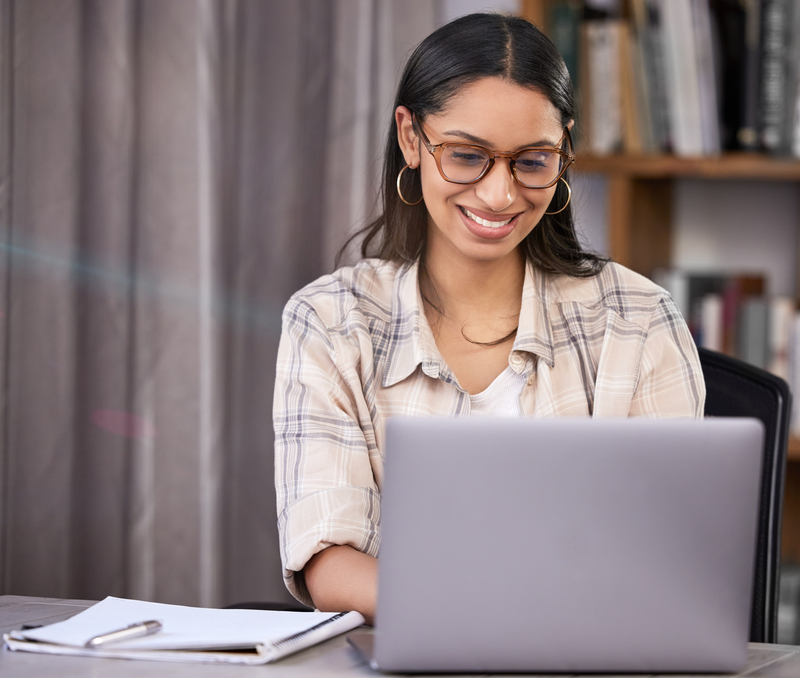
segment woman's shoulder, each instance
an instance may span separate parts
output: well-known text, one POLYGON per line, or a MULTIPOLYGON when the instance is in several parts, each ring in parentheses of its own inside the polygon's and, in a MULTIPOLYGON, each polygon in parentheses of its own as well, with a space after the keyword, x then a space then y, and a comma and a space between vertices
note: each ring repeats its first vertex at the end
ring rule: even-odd
POLYGON ((363 259, 354 265, 340 268, 330 274, 324 275, 302 288, 292 296, 287 304, 285 312, 293 312, 303 307, 312 309, 326 327, 331 328, 341 324, 354 313, 391 319, 392 298, 395 281, 398 271, 404 265, 378 259, 363 259))
POLYGON ((573 302, 588 306, 599 306, 613 310, 623 317, 633 320, 637 317, 644 315, 649 316, 659 307, 672 302, 668 292, 646 277, 614 262, 608 262, 597 275, 587 278, 560 276, 553 278, 550 286, 551 294, 551 301, 558 303, 573 302))

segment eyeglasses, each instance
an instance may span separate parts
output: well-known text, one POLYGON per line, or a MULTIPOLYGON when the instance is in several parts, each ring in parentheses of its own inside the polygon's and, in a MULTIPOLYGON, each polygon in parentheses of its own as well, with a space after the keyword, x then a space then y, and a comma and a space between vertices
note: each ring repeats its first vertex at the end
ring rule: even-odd
POLYGON ((567 151, 557 148, 525 148, 516 152, 498 153, 479 145, 450 142, 432 145, 421 125, 414 114, 413 121, 427 150, 435 159, 440 175, 448 182, 460 184, 472 184, 481 180, 492 168, 497 158, 507 158, 515 181, 525 188, 541 189, 550 187, 557 183, 569 166, 575 161, 569 132, 566 128, 558 146, 562 147, 566 144, 567 151))

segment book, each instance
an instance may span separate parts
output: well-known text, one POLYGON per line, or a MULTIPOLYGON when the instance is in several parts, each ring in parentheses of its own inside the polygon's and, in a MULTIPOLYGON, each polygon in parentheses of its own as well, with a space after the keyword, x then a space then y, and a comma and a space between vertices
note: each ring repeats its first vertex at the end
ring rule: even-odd
POLYGON ((666 57, 664 44, 663 29, 660 7, 658 0, 641 0, 643 7, 642 13, 645 39, 644 55, 646 62, 649 102, 654 143, 659 151, 671 151, 672 147, 671 124, 669 99, 666 76, 666 57))
POLYGON ((580 23, 578 30, 578 75, 580 86, 575 92, 576 118, 576 124, 572 132, 572 137, 578 152, 591 152, 592 145, 590 120, 592 116, 589 81, 590 76, 589 55, 589 33, 586 23, 580 23))
POLYGON ((583 12, 582 3, 578 0, 555 0, 550 4, 548 19, 550 37, 561 55, 568 70, 575 91, 579 91, 582 84, 579 77, 579 28, 583 12))
POLYGON ((671 136, 674 154, 681 156, 702 156, 705 152, 701 106, 696 34, 692 0, 661 0, 661 13, 663 21, 666 62, 667 89, 669 96, 672 131, 671 136))
POLYGON ((721 151, 719 118, 717 66, 714 55, 715 40, 711 24, 711 15, 708 0, 691 0, 691 14, 694 31, 696 64, 698 85, 698 101, 703 149, 703 154, 707 156, 719 155, 721 151))
POLYGON ((739 358, 761 369, 767 369, 770 359, 769 352, 770 342, 769 338, 770 320, 769 315, 770 307, 768 301, 761 297, 753 297, 744 300, 739 313, 739 327, 737 352, 739 358))
POLYGON ((664 90, 663 49, 660 40, 660 30, 658 9, 653 0, 630 0, 632 41, 631 50, 638 112, 641 118, 640 123, 643 151, 650 154, 669 150, 667 102, 664 90))
POLYGON ((790 361, 789 356, 792 336, 794 318, 796 313, 794 300, 788 297, 778 296, 770 299, 769 358, 768 370, 788 382, 790 378, 790 361))
POLYGON ((761 26, 761 0, 743 0, 745 11, 745 29, 743 71, 743 80, 741 94, 742 105, 741 124, 737 134, 738 143, 743 150, 754 151, 759 150, 759 133, 760 88, 761 26))
MULTIPOLYGON (((724 274, 708 273, 688 273, 686 284, 686 299, 683 303, 688 310, 687 322, 691 333, 696 343, 701 346, 705 346, 704 337, 706 330, 703 322, 704 316, 703 307, 706 296, 719 296, 721 301, 725 293, 728 284, 729 276, 724 274)), ((724 332, 724 328, 710 330, 714 333, 718 331, 721 336, 724 332)), ((725 321, 720 317, 721 322, 725 321)))
POLYGON ((636 65, 640 60, 629 22, 621 21, 618 25, 619 37, 618 62, 620 86, 620 107, 622 123, 622 132, 623 148, 626 153, 635 154, 641 154, 644 149, 642 122, 644 118, 641 103, 641 97, 638 91, 636 71, 636 65))
POLYGON ((49 654, 166 661, 266 664, 364 624, 364 617, 356 612, 337 613, 272 611, 241 609, 208 609, 109 597, 67 620, 35 629, 13 631, 3 636, 6 644, 10 650, 49 654), (145 620, 159 620, 163 629, 156 634, 110 643, 97 649, 86 646, 92 638, 145 620))
POLYGON ((700 309, 701 318, 700 323, 701 329, 699 345, 705 348, 719 352, 723 352, 724 348, 723 341, 724 332, 723 315, 723 297, 719 294, 708 294, 701 300, 700 309))
POLYGON ((587 21, 581 26, 582 46, 586 53, 584 63, 588 73, 581 79, 585 84, 582 95, 584 107, 581 117, 588 132, 588 149, 596 155, 609 155, 619 150, 622 139, 622 121, 619 60, 620 48, 620 21, 607 19, 587 21))
POLYGON ((658 144, 653 127, 653 115, 650 107, 651 97, 646 60, 646 44, 641 30, 633 25, 630 32, 630 53, 634 95, 634 109, 638 119, 639 132, 641 140, 641 151, 647 153, 655 153, 661 150, 658 144))
POLYGON ((715 44, 719 54, 718 73, 718 87, 721 93, 720 100, 720 133, 722 147, 726 150, 741 150, 738 135, 739 130, 742 126, 742 116, 743 96, 742 85, 744 78, 746 12, 742 0, 710 0, 710 5, 713 32, 716 37, 715 44))
POLYGON ((787 100, 790 96, 791 58, 793 18, 793 3, 789 0, 763 0, 762 23, 762 37, 760 119, 759 127, 761 144, 766 151, 776 154, 789 154, 791 143, 789 131, 790 125, 787 116, 791 116, 791 108, 787 100))
POLYGON ((750 297, 759 297, 765 294, 765 281, 763 276, 756 274, 739 274, 728 276, 724 284, 723 299, 723 345, 722 352, 735 357, 737 353, 738 316, 743 301, 750 297))
POLYGON ((790 4, 790 36, 787 83, 786 112, 784 118, 785 126, 782 143, 789 155, 800 157, 800 3, 795 2, 790 4))
POLYGON ((651 153, 669 151, 671 147, 670 134, 669 101, 666 89, 664 51, 659 0, 630 0, 631 26, 632 37, 631 54, 636 101, 642 140, 642 150, 651 153))

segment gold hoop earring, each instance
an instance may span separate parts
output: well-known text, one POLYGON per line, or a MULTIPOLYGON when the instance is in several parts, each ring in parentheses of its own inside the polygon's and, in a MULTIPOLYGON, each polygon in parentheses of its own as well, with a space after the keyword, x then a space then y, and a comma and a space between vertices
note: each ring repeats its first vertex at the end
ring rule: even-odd
POLYGON ((397 178, 397 191, 400 198, 402 202, 410 206, 418 205, 422 200, 422 196, 417 202, 410 202, 405 199, 402 193, 401 188, 401 178, 404 171, 410 167, 407 163, 400 171, 397 178))
POLYGON ((568 198, 564 206, 559 210, 552 212, 546 212, 543 214, 550 215, 554 215, 559 213, 565 210, 569 203, 571 199, 571 189, 567 181, 562 177, 559 181, 563 181, 568 191, 568 198))

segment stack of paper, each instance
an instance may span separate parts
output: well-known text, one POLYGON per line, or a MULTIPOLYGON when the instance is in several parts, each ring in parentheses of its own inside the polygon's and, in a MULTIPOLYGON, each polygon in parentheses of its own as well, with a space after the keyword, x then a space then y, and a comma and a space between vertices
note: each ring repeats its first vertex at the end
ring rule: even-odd
POLYGON ((67 620, 37 629, 13 631, 3 637, 7 646, 12 650, 50 654, 172 661, 225 662, 252 664, 265 664, 350 630, 364 623, 364 618, 358 612, 336 613, 267 611, 262 610, 197 608, 108 597, 103 601, 67 620), (112 643, 99 649, 85 647, 89 639, 147 620, 159 620, 163 629, 155 634, 112 643))

